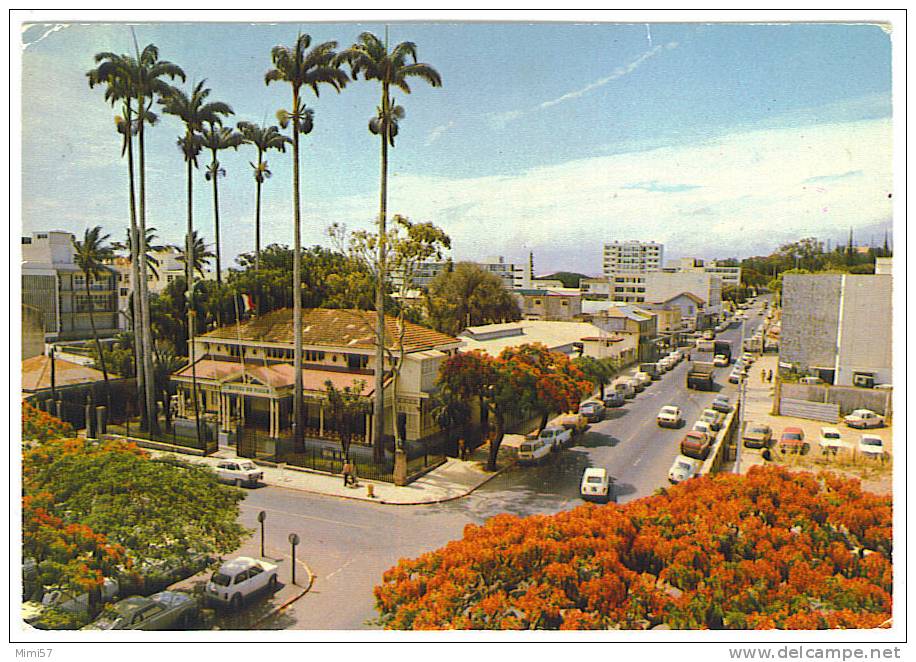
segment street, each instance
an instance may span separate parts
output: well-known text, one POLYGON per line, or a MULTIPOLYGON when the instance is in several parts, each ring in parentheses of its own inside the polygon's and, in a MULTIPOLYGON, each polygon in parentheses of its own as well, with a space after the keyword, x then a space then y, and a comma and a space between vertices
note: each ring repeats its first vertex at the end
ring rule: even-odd
MULTIPOLYGON (((374 626, 368 622, 376 616, 372 588, 380 582, 383 572, 403 557, 415 557, 460 537, 466 523, 480 524, 493 515, 506 512, 522 516, 538 513, 554 513, 580 505, 579 485, 584 468, 591 466, 606 467, 615 480, 618 504, 652 494, 655 490, 668 485, 667 472, 678 452, 679 441, 704 409, 721 393, 735 399, 737 387, 726 382, 730 367, 716 370, 717 391, 690 391, 685 386, 688 361, 684 361, 622 407, 608 410, 605 420, 594 424, 566 450, 552 455, 537 467, 514 466, 467 497, 441 504, 421 506, 388 506, 314 495, 272 486, 251 490, 242 505, 241 523, 255 530, 259 510, 267 512, 267 545, 289 554, 288 533, 297 532, 302 540, 296 555, 309 565, 317 577, 311 591, 284 611, 261 624, 266 629, 360 629, 374 626), (685 423, 680 429, 659 428, 655 420, 659 408, 669 404, 680 406, 685 423)), ((740 355, 740 326, 723 331, 718 337, 732 342, 733 356, 740 355)), ((759 323, 756 305, 748 322, 747 333, 759 323)), ((281 568, 281 579, 288 580, 289 560, 281 568)))

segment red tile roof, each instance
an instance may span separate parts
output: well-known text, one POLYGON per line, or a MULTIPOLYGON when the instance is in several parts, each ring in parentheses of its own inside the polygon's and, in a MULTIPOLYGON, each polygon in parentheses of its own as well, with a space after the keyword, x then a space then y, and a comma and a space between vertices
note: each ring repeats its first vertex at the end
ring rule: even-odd
MULTIPOLYGON (((376 346, 373 330, 375 322, 375 311, 313 308, 303 310, 303 344, 308 346, 372 348, 376 346)), ((294 345, 293 313, 292 309, 281 309, 241 323, 227 325, 206 333, 201 337, 254 342, 259 341, 290 345, 294 345)), ((415 351, 459 343, 458 339, 409 322, 405 322, 404 346, 406 351, 415 351)), ((395 348, 398 331, 396 318, 386 315, 386 337, 388 348, 395 348)))
MULTIPOLYGON (((51 388, 51 368, 50 357, 43 355, 38 355, 22 361, 22 390, 32 392, 43 390, 51 388)), ((96 369, 57 358, 55 358, 55 387, 64 387, 78 384, 91 383, 103 380, 103 373, 96 369)), ((110 378, 119 379, 118 376, 109 374, 110 378)))
MULTIPOLYGON (((308 368, 303 370, 303 389, 308 392, 325 392, 325 382, 330 381, 338 390, 348 386, 352 387, 356 381, 363 381, 361 395, 370 396, 374 391, 374 378, 370 375, 356 373, 308 368)), ((278 363, 271 365, 257 365, 247 361, 244 366, 244 372, 254 377, 259 381, 274 388, 292 387, 294 381, 295 373, 293 365, 283 363, 278 363)), ((195 368, 197 379, 220 380, 243 374, 242 363, 209 359, 201 359, 196 362, 195 368)), ((192 369, 190 365, 177 372, 175 376, 190 380, 192 376, 192 369)))

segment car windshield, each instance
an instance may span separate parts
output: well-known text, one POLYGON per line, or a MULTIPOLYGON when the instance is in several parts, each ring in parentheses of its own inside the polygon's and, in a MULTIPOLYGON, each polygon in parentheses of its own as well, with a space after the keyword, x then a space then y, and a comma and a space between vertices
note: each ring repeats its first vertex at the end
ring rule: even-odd
POLYGON ((589 476, 587 479, 587 483, 592 484, 599 484, 602 482, 602 478, 599 476, 589 476))
POLYGON ((521 444, 520 447, 520 451, 525 452, 530 452, 534 450, 534 445, 532 444, 521 444))
POLYGON ((690 471, 692 467, 689 463, 685 462, 678 462, 676 466, 678 470, 683 471, 681 472, 686 472, 690 471))
POLYGON ((763 426, 756 426, 752 428, 751 432, 755 434, 765 434, 769 431, 767 427, 763 426))
POLYGON ((881 446, 883 442, 880 438, 864 437, 862 439, 862 444, 872 446, 881 446))
POLYGON ((785 440, 801 440, 801 435, 797 433, 784 433, 783 438, 785 440))
POLYGON ((835 432, 824 432, 822 436, 826 439, 839 439, 840 437, 839 433, 835 432))
POLYGON ((231 577, 227 575, 220 572, 215 572, 211 577, 211 582, 217 585, 222 586, 229 586, 231 581, 231 577))
POLYGON ((675 407, 671 407, 667 406, 662 408, 662 410, 661 410, 663 414, 676 414, 677 411, 675 407))

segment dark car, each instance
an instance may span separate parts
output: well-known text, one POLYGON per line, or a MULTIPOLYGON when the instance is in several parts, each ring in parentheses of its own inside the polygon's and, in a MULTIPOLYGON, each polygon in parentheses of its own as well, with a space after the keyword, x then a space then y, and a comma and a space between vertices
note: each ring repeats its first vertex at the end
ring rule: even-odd
POLYGON ((603 401, 606 408, 610 408, 619 407, 624 405, 625 401, 625 397, 621 393, 617 392, 612 392, 607 394, 603 401))
POLYGON ((194 598, 187 594, 175 591, 164 591, 148 597, 134 596, 120 601, 108 607, 101 617, 82 629, 89 630, 174 630, 187 628, 195 622, 198 612, 198 605, 194 598))
POLYGON ((709 453, 710 449, 710 437, 704 433, 697 431, 689 431, 681 441, 680 450, 681 454, 691 458, 705 460, 709 453))
POLYGON ((717 396, 714 400, 711 406, 712 409, 718 412, 725 414, 729 413, 732 409, 729 398, 725 396, 717 396))

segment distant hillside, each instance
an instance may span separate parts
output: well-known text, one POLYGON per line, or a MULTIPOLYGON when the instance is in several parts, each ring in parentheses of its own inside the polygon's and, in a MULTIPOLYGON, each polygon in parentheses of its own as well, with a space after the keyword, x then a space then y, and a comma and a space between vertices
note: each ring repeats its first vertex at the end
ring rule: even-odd
POLYGON ((589 277, 587 275, 579 273, 562 271, 550 275, 540 276, 537 278, 542 279, 552 279, 561 281, 566 288, 578 288, 580 279, 587 278, 589 277))

